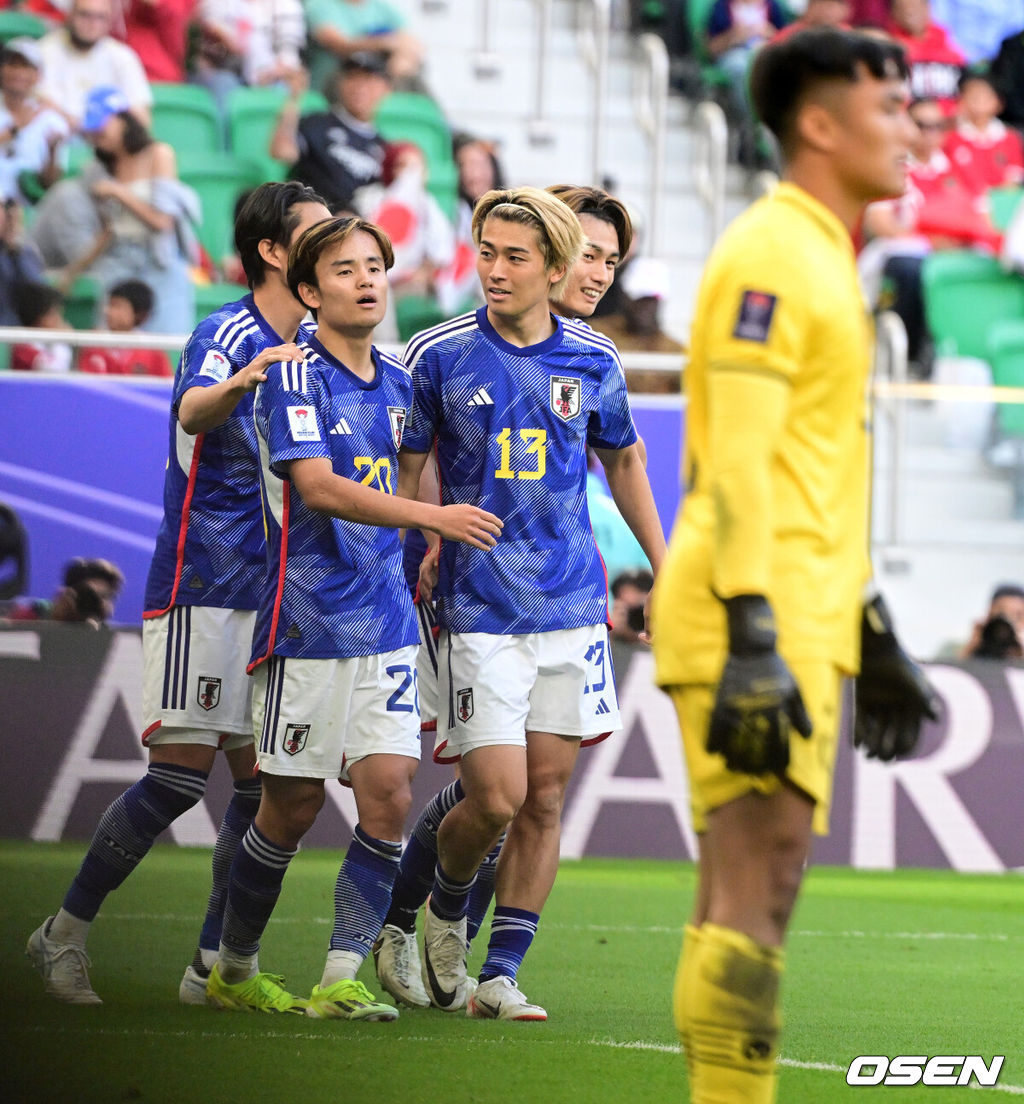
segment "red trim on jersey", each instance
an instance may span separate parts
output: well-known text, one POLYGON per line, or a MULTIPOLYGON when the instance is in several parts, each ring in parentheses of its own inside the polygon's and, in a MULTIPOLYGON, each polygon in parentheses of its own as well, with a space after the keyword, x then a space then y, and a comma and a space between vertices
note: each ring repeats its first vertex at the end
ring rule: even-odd
POLYGON ((162 724, 162 722, 158 720, 145 729, 141 735, 141 742, 143 746, 148 748, 149 744, 148 741, 153 732, 160 728, 162 724))
POLYGON ((205 431, 196 436, 186 492, 184 499, 176 553, 176 570, 170 599, 168 604, 164 609, 143 611, 143 619, 154 618, 165 614, 174 606, 183 568, 184 551, 191 505, 198 473, 202 445, 205 438, 205 431))
POLYGON ((442 743, 436 746, 433 752, 432 757, 434 762, 440 764, 448 765, 457 763, 461 761, 461 754, 447 755, 444 754, 448 746, 448 741, 446 738, 442 743))
POLYGON ((581 740, 580 748, 587 748, 598 744, 608 738, 613 733, 607 732, 599 735, 581 740))
POLYGON ((259 665, 267 660, 272 654, 278 626, 285 578, 288 544, 288 535, 290 512, 290 497, 291 483, 286 479, 283 484, 283 518, 281 528, 281 545, 277 587, 275 595, 273 614, 269 634, 267 652, 246 666, 247 673, 251 674, 259 665))

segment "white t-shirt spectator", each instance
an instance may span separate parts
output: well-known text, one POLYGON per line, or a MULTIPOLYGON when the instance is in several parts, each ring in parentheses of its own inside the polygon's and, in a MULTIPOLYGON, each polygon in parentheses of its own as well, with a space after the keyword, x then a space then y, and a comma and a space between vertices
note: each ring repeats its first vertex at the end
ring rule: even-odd
MULTIPOLYGON (((39 173, 49 162, 51 140, 67 138, 69 131, 68 124, 60 112, 44 107, 4 145, 0 147, 0 200, 23 198, 17 181, 23 172, 39 173)), ((13 122, 12 116, 0 101, 0 134, 11 131, 13 122)))

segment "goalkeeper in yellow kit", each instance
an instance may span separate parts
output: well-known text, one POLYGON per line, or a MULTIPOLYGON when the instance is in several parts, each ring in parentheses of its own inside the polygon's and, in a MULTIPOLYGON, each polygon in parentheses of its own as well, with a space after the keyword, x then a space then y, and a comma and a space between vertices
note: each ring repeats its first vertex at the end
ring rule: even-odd
POLYGON ((775 1098, 782 946, 808 856, 812 831, 827 832, 843 677, 858 672, 855 741, 883 760, 912 751, 924 716, 934 716, 933 694, 922 674, 898 645, 881 598, 864 598, 870 574, 868 558, 869 441, 866 403, 874 330, 859 287, 851 234, 865 203, 904 191, 911 125, 905 109, 907 67, 899 46, 865 34, 825 29, 801 32, 757 54, 750 79, 757 113, 779 140, 785 166, 783 183, 734 222, 720 240, 705 270, 697 302, 688 371, 687 493, 653 597, 653 633, 658 682, 672 695, 682 729, 695 823, 701 842, 697 903, 685 934, 673 1008, 687 1059, 693 1104, 766 1104, 775 1098))

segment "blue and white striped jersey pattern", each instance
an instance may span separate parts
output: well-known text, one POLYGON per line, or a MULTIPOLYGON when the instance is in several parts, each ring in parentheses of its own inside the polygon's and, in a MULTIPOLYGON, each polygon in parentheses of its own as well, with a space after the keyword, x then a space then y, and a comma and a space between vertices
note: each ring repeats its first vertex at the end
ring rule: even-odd
POLYGON ((374 349, 375 378, 368 384, 330 355, 315 337, 303 345, 305 361, 273 365, 258 390, 254 410, 266 523, 269 571, 257 615, 251 669, 271 655, 310 658, 343 658, 379 654, 419 642, 412 601, 403 576, 398 530, 334 518, 307 507, 287 477, 288 462, 302 458, 328 458, 335 474, 393 494, 397 480, 397 456, 412 399, 411 375, 400 361, 374 349))
POLYGON ((403 445, 414 452, 429 452, 436 439, 443 501, 475 504, 503 518, 504 528, 495 548, 485 552, 457 542, 443 542, 438 589, 440 624, 451 631, 522 634, 599 624, 607 620, 607 581, 591 528, 586 496, 586 446, 619 450, 636 442, 623 370, 612 342, 586 327, 564 324, 557 318, 553 335, 537 345, 519 349, 500 338, 482 308, 413 337, 404 356, 413 374, 414 407, 403 445))
POLYGON ((264 349, 285 343, 259 312, 250 294, 242 299, 222 307, 199 324, 184 347, 175 375, 169 430, 169 457, 164 486, 164 512, 148 577, 145 596, 145 617, 154 617, 177 605, 196 605, 235 609, 256 609, 266 573, 265 543, 258 487, 256 439, 252 421, 253 395, 244 394, 224 424, 192 437, 178 423, 177 410, 184 393, 194 386, 214 386, 247 365, 264 349))

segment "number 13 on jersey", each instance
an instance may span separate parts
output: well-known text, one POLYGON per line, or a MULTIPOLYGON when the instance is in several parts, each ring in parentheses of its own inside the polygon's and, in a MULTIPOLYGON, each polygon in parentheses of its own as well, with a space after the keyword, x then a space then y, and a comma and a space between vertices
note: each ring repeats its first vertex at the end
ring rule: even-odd
POLYGON ((546 470, 546 455, 547 431, 542 429, 522 429, 518 431, 518 437, 524 444, 522 463, 532 462, 532 466, 512 470, 512 455, 513 431, 506 426, 495 438, 500 450, 499 465, 494 474, 497 479, 510 479, 514 478, 536 480, 544 477, 546 470))

